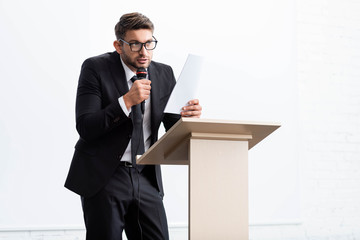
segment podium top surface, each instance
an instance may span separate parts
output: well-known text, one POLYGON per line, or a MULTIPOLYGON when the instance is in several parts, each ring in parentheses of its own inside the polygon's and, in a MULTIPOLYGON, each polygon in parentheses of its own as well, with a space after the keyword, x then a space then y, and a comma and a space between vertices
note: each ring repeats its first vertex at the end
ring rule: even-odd
POLYGON ((280 124, 274 123, 254 122, 230 120, 191 118, 182 118, 170 129, 136 161, 141 164, 144 163, 149 163, 147 159, 161 158, 156 160, 162 162, 164 159, 164 153, 168 152, 170 148, 175 148, 187 139, 189 139, 192 134, 205 134, 209 136, 214 135, 218 136, 223 135, 230 136, 247 136, 245 137, 249 144, 249 150, 281 126, 280 124))
POLYGON ((265 138, 275 130, 280 127, 280 124, 275 123, 253 122, 233 120, 210 119, 192 118, 181 118, 169 131, 173 130, 174 132, 178 129, 183 131, 201 133, 227 134, 248 135, 252 135, 252 139, 249 139, 249 149, 250 149, 265 138))

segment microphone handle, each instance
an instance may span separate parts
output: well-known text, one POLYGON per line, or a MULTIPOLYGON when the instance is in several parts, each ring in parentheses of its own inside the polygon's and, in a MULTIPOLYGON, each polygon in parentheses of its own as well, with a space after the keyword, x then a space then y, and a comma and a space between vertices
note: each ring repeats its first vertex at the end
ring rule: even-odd
MULTIPOLYGON (((141 111, 144 116, 145 108, 145 99, 142 103, 141 101, 141 111)), ((144 77, 140 77, 139 79, 144 79, 144 77)))
POLYGON ((145 111, 145 99, 142 103, 141 101, 141 111, 143 115, 145 111))

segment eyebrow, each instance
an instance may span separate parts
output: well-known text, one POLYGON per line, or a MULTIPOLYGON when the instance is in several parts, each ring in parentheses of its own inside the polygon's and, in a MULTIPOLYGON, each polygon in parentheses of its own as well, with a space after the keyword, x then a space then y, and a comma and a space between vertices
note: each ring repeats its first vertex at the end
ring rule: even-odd
MULTIPOLYGON (((137 40, 130 40, 127 42, 132 43, 143 43, 137 40)), ((154 40, 153 37, 150 39, 145 41, 144 43, 149 42, 154 40)))

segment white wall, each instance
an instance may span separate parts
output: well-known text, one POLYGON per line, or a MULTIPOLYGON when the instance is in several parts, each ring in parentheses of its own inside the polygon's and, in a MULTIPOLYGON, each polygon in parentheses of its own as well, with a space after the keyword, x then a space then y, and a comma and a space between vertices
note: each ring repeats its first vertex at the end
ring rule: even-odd
MULTIPOLYGON (((160 40, 155 55, 155 60, 171 64, 177 77, 188 53, 203 55, 207 59, 205 67, 211 71, 204 75, 199 97, 204 107, 203 118, 216 118, 282 122, 282 127, 250 152, 250 221, 254 224, 299 224, 300 210, 298 179, 298 127, 296 75, 296 14, 295 1, 282 0, 232 1, 213 2, 205 1, 141 1, 134 3, 115 1, 18 1, 2 0, 0 4, 0 43, 1 52, 0 63, 2 90, 0 97, 0 193, 0 236, 29 239, 34 235, 42 239, 50 239, 52 229, 58 229, 54 236, 65 236, 69 239, 76 239, 76 234, 69 236, 68 231, 83 227, 79 197, 62 187, 67 173, 77 136, 74 125, 74 106, 76 87, 81 64, 85 58, 113 50, 113 27, 121 14, 132 11, 141 11, 155 22, 155 36, 160 40), (237 75, 232 73, 235 68, 237 75)), ((164 166, 164 178, 166 195, 165 202, 171 231, 176 233, 176 226, 185 227, 187 219, 186 190, 187 168, 164 166)))
POLYGON ((360 15, 360 1, 316 1, 306 0, 298 2, 298 71, 300 104, 299 113, 301 125, 301 139, 302 199, 304 226, 308 239, 360 239, 360 15))
POLYGON ((322 1, 302 0, 297 2, 297 45, 298 53, 297 74, 298 78, 299 106, 300 168, 302 224, 297 226, 269 225, 249 227, 252 239, 268 240, 272 239, 321 240, 360 240, 360 234, 360 80, 360 1, 352 1, 328 0, 322 1))

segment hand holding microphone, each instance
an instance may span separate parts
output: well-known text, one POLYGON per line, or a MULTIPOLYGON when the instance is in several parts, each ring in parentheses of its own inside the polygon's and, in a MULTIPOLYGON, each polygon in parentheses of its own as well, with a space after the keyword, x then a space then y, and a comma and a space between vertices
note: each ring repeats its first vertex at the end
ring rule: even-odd
POLYGON ((145 100, 149 98, 150 94, 151 86, 151 81, 147 79, 146 80, 147 72, 145 68, 139 68, 137 71, 137 77, 138 79, 133 82, 133 85, 129 91, 129 92, 124 95, 123 98, 127 108, 130 109, 133 105, 142 104, 142 113, 144 113, 145 109, 145 100))
MULTIPOLYGON (((144 79, 146 78, 147 74, 147 70, 144 68, 138 68, 136 73, 137 77, 139 80, 144 79)), ((145 111, 145 99, 142 103, 141 101, 141 109, 143 115, 145 111)))

